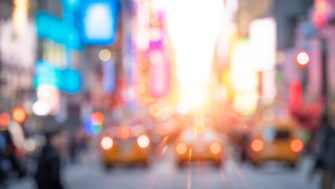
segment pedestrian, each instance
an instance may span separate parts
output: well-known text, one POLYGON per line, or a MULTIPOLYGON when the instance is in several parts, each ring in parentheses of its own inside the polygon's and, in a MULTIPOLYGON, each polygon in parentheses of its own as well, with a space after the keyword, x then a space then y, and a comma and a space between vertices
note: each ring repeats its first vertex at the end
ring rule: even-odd
POLYGON ((61 161, 64 154, 66 150, 66 138, 63 130, 58 128, 47 132, 46 135, 46 145, 44 146, 38 159, 38 164, 35 179, 38 189, 63 189, 63 185, 61 179, 61 161))
POLYGON ((321 173, 320 188, 321 189, 332 189, 334 185, 335 175, 335 131, 330 122, 329 121, 328 116, 323 116, 319 129, 316 135, 315 145, 315 161, 314 166, 312 172, 314 172, 318 171, 321 173))
POLYGON ((5 132, 0 132, 0 187, 1 189, 1 185, 4 184, 6 176, 6 172, 9 170, 6 170, 4 164, 5 166, 6 157, 5 159, 7 148, 7 143, 8 145, 6 134, 5 132))
POLYGON ((71 135, 70 133, 69 144, 69 154, 71 163, 76 163, 78 159, 77 158, 78 152, 78 148, 77 135, 75 131, 72 131, 71 135))

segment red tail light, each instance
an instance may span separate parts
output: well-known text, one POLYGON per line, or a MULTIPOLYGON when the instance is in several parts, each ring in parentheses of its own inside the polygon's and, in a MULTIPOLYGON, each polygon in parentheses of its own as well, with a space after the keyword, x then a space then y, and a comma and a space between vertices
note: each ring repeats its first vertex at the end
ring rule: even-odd
POLYGON ((107 137, 103 137, 101 140, 100 144, 102 148, 102 149, 107 150, 111 149, 113 147, 114 143, 113 139, 111 137, 105 136, 107 137))
POLYGON ((264 140, 259 139, 255 139, 251 144, 251 149, 255 152, 262 152, 260 151, 264 150, 265 145, 263 141, 264 140))
POLYGON ((179 142, 176 146, 176 151, 177 153, 182 155, 183 154, 187 153, 188 149, 187 145, 186 144, 181 142, 180 144, 179 142))
POLYGON ((302 151, 304 147, 304 146, 303 142, 299 139, 295 139, 291 141, 290 146, 290 147, 292 151, 298 153, 302 151))
POLYGON ((222 151, 222 147, 221 144, 220 144, 216 142, 214 143, 212 143, 209 148, 210 152, 213 154, 218 154, 222 151))
POLYGON ((132 136, 132 132, 130 128, 126 127, 121 127, 123 128, 119 128, 118 131, 118 137, 121 139, 126 139, 132 136))

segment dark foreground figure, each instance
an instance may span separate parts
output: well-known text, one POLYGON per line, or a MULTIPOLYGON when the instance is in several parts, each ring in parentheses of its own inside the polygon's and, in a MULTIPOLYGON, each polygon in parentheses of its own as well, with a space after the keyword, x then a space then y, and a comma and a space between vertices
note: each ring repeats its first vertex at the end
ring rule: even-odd
POLYGON ((64 151, 65 143, 65 137, 63 131, 59 129, 54 129, 56 130, 51 131, 46 134, 47 142, 45 146, 43 147, 42 151, 38 160, 38 164, 37 171, 35 177, 36 184, 38 189, 62 189, 64 188, 62 184, 61 177, 61 163, 62 155, 64 151))

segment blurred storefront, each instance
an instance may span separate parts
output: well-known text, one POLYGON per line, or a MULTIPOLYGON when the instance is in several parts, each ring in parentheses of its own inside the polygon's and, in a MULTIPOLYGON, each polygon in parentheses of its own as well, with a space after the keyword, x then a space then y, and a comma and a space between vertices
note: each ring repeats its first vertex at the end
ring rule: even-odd
POLYGON ((310 67, 308 72, 311 80, 308 84, 308 94, 313 98, 317 97, 317 96, 321 97, 322 102, 323 106, 323 112, 327 114, 334 115, 334 110, 331 105, 335 103, 335 78, 334 74, 335 68, 335 54, 332 52, 335 47, 335 1, 331 0, 314 0, 314 6, 311 12, 309 21, 310 25, 309 33, 306 32, 304 33, 310 46, 311 50, 311 60, 310 67))
POLYGON ((15 106, 23 106, 29 113, 29 105, 33 101, 34 95, 32 87, 33 70, 34 66, 36 47, 35 27, 34 20, 31 15, 34 11, 33 2, 26 0, 19 1, 15 0, 16 1, 1 1, 0 4, 0 76, 0 112, 11 112, 15 106))
POLYGON ((32 109, 33 113, 43 119, 54 121, 60 125, 66 125, 76 126, 80 125, 80 107, 79 109, 82 97, 81 93, 82 85, 82 77, 79 69, 80 63, 80 55, 82 47, 79 32, 79 19, 74 19, 79 13, 79 5, 78 1, 60 1, 52 0, 50 1, 38 1, 38 5, 35 15, 35 22, 37 42, 36 56, 34 64, 34 68, 33 85, 36 90, 36 95, 37 99, 33 102, 32 109), (73 97, 77 94, 77 98, 73 97))
MULTIPOLYGON (((303 127, 309 130, 314 130, 318 125, 320 117, 327 112, 331 113, 331 105, 334 101, 334 89, 335 83, 333 72, 335 68, 335 58, 331 49, 334 49, 334 39, 335 39, 333 22, 334 18, 334 1, 329 0, 315 0, 313 1, 303 1, 301 5, 304 9, 297 12, 300 9, 295 9, 293 20, 286 20, 287 27, 295 34, 293 38, 286 32, 287 37, 284 37, 285 31, 281 32, 282 40, 287 42, 286 47, 282 42, 281 47, 282 59, 281 70, 284 75, 284 84, 289 90, 289 94, 288 100, 291 113, 303 127), (306 64, 299 56, 305 54, 306 64)), ((278 19, 282 21, 281 24, 284 24, 284 20, 278 19)))

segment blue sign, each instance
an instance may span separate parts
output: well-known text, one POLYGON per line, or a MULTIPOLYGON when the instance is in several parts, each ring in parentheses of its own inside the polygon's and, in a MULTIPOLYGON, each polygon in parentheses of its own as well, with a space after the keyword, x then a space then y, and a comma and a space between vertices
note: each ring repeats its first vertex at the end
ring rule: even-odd
POLYGON ((62 0, 63 4, 64 5, 68 6, 70 8, 75 8, 79 6, 80 4, 80 0, 62 0))
POLYGON ((41 61, 37 61, 34 79, 34 87, 36 88, 42 84, 46 84, 51 85, 64 92, 70 93, 73 94, 77 93, 81 90, 82 82, 81 76, 79 71, 76 70, 71 68, 64 68, 66 69, 59 68, 44 61, 40 60, 41 61))
POLYGON ((87 0, 82 2, 81 11, 81 32, 82 42, 86 44, 95 45, 110 45, 114 43, 116 39, 118 18, 119 5, 117 0, 87 0))
POLYGON ((81 75, 79 71, 72 68, 67 68, 62 70, 61 71, 61 78, 58 79, 62 82, 60 82, 59 87, 60 90, 71 94, 78 93, 81 89, 82 84, 82 80, 81 75))
POLYGON ((73 49, 80 49, 81 47, 79 33, 78 29, 71 25, 48 13, 43 11, 39 11, 37 14, 36 19, 37 33, 38 37, 45 39, 48 39, 60 44, 63 44, 73 49))
POLYGON ((105 93, 110 94, 114 92, 116 85, 115 87, 116 83, 115 81, 116 79, 116 72, 115 63, 111 61, 108 61, 103 63, 103 86, 105 93))
POLYGON ((34 85, 35 88, 43 84, 46 84, 51 85, 56 87, 60 85, 59 82, 60 84, 59 78, 58 80, 60 73, 60 69, 55 66, 52 65, 47 63, 44 61, 37 61, 36 64, 35 68, 34 85))

